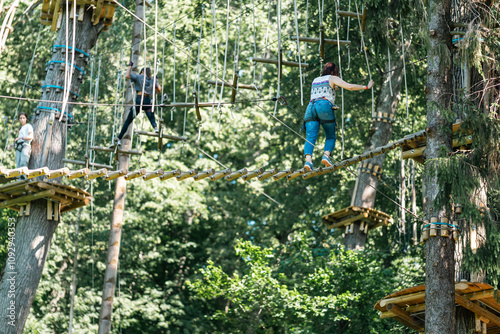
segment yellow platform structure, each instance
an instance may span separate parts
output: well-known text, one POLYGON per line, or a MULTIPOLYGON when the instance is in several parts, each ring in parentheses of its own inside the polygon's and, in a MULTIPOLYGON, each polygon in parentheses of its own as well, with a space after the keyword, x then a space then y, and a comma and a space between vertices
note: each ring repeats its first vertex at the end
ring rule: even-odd
MULTIPOLYGON (((92 21, 94 25, 98 24, 100 22, 104 23, 107 29, 112 24, 114 15, 117 5, 114 1, 104 0, 76 0, 76 11, 79 21, 82 21, 87 7, 93 8, 93 14, 92 21)), ((43 2, 40 17, 41 24, 50 26, 54 32, 60 28, 62 21, 61 13, 63 8, 66 8, 66 1, 60 0, 43 0, 43 2)), ((73 18, 74 11, 73 7, 75 3, 74 1, 67 1, 70 9, 70 17, 73 18)))
MULTIPOLYGON (((475 329, 476 333, 495 334, 500 333, 500 303, 495 299, 493 286, 486 283, 470 282, 460 282, 455 284, 455 300, 457 307, 462 307, 467 309, 475 314, 475 329)), ((380 319, 392 318, 421 333, 424 333, 425 315, 425 285, 418 286, 404 289, 387 296, 382 299, 373 307, 382 313, 380 313, 380 319)))
POLYGON ((47 220, 59 221, 60 214, 88 205, 93 198, 88 192, 73 186, 56 184, 51 182, 44 182, 28 180, 21 180, 5 184, 0 186, 0 209, 5 208, 9 208, 19 212, 20 216, 26 215, 27 217, 30 213, 30 203, 36 200, 43 199, 47 199, 47 220))
POLYGON ((346 232, 348 233, 352 231, 351 225, 357 222, 361 222, 360 230, 364 231, 364 233, 368 233, 369 230, 376 228, 380 226, 385 226, 394 221, 390 216, 383 212, 373 209, 356 206, 350 206, 348 207, 322 217, 323 222, 326 224, 328 229, 346 227, 346 232))
MULTIPOLYGON (((426 163, 423 154, 423 153, 426 148, 426 135, 417 138, 413 141, 409 141, 402 145, 402 155, 403 159, 407 159, 411 158, 422 164, 426 163)), ((453 137, 453 148, 464 148, 472 143, 472 138, 471 133, 465 136, 459 137, 461 123, 456 123, 452 125, 453 137)))

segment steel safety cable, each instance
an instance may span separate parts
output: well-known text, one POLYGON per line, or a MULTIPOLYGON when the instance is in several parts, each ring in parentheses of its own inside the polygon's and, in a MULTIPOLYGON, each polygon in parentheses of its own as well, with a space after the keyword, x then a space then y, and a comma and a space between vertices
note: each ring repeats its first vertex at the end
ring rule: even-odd
MULTIPOLYGON (((305 35, 308 36, 308 27, 309 9, 309 0, 307 0, 306 3, 306 9, 305 20, 306 18, 305 25, 305 35)), ((304 44, 304 58, 306 62, 307 60, 307 48, 308 44, 306 41, 304 44)), ((302 79, 303 79, 303 84, 305 84, 306 78, 305 74, 302 79)))
POLYGON ((93 85, 94 67, 95 59, 92 55, 90 61, 90 67, 89 88, 89 100, 87 118, 87 129, 86 136, 87 134, 85 154, 90 158, 92 153, 92 150, 89 155, 89 145, 91 134, 91 130, 90 126, 92 117, 92 109, 93 95, 92 97, 93 91, 93 85))
MULTIPOLYGON (((256 33, 255 14, 255 5, 254 0, 252 0, 252 18, 253 36, 253 40, 254 54, 254 58, 257 58, 257 52, 256 37, 256 33)), ((256 66, 254 63, 253 70, 253 86, 256 86, 256 66)))
MULTIPOLYGON (((242 19, 239 19, 235 22, 237 22, 237 27, 238 27, 236 32, 237 36, 235 39, 235 48, 233 64, 233 75, 240 75, 239 66, 239 51, 241 24, 242 19)), ((230 109, 231 113, 231 117, 234 119, 233 111, 236 104, 232 104, 230 109)), ((241 0, 240 1, 240 15, 237 17, 241 17, 242 9, 242 5, 241 0)), ((236 94, 239 92, 238 85, 236 85, 236 94)))
POLYGON ((304 104, 303 93, 303 77, 301 59, 300 44, 299 39, 298 18, 297 9, 297 5, 296 0, 293 0, 294 5, 295 23, 295 29, 297 38, 296 39, 296 45, 298 54, 299 66, 300 87, 301 99, 301 106, 305 105, 304 104))
MULTIPOLYGON (((76 3, 72 3, 73 13, 73 21, 72 44, 71 63, 68 64, 68 52, 67 48, 68 42, 68 22, 69 18, 68 11, 68 1, 66 4, 66 51, 65 74, 65 87, 64 91, 63 102, 59 119, 60 123, 63 119, 63 117, 66 110, 68 100, 70 95, 72 84, 75 66, 75 57, 76 49, 75 51, 76 43, 76 16, 77 18, 76 9, 76 3), (67 70, 69 64, 70 65, 69 74, 67 70)), ((68 112, 67 120, 69 120, 69 114, 68 112)), ((67 150, 65 150, 66 155, 67 150)))
MULTIPOLYGON (((98 118, 96 117, 97 111, 98 102, 99 88, 100 79, 101 65, 101 56, 99 56, 98 62, 98 66, 97 75, 94 87, 94 103, 92 112, 93 124, 93 129, 91 139, 91 146, 95 146, 95 139, 97 123, 96 119, 98 118)), ((93 154, 92 157, 91 161, 95 163, 95 154, 93 154)))
POLYGON ((202 15, 200 23, 200 35, 198 41, 197 63, 196 68, 196 73, 194 85, 196 89, 198 99, 200 96, 200 74, 201 76, 200 69, 200 62, 201 46, 201 42, 203 31, 203 26, 205 11, 205 5, 202 5, 202 15))
POLYGON ((391 97, 393 97, 392 80, 391 72, 391 58, 389 40, 389 23, 387 20, 386 24, 387 34, 387 39, 388 47, 387 45, 388 59, 388 76, 390 91, 391 97))
MULTIPOLYGON (((176 25, 174 22, 173 29, 173 102, 175 105, 176 101, 176 25)), ((171 121, 173 121, 173 112, 175 111, 175 107, 171 109, 171 121)))
MULTIPOLYGON (((348 44, 345 46, 347 47, 348 59, 347 69, 345 70, 349 71, 350 69, 350 45, 348 44)), ((346 40, 349 41, 350 25, 350 15, 347 19, 347 31, 346 40)), ((351 0, 349 0, 348 9, 349 13, 351 10, 351 0)))
MULTIPOLYGON (((368 59, 366 47, 364 40, 364 36, 361 23, 359 16, 359 12, 358 7, 356 2, 355 1, 356 8, 357 18, 360 30, 361 38, 361 45, 363 49, 367 66, 370 82, 372 79, 372 77, 368 59)), ((371 90, 372 98, 372 117, 375 117, 374 94, 374 90, 372 86, 371 90)))
POLYGON ((408 95, 407 82, 406 71, 405 60, 404 41, 403 28, 402 24, 401 15, 400 13, 400 27, 402 46, 402 52, 403 64, 403 68, 405 87, 405 97, 406 103, 407 119, 409 119, 409 108, 408 95))
MULTIPOLYGON (((190 65, 189 58, 187 61, 186 86, 185 103, 187 103, 189 91, 189 81, 190 69, 190 65)), ((184 108, 184 113, 183 132, 183 137, 185 137, 186 129, 186 128, 187 108, 184 108)), ((189 46, 188 48, 190 52, 191 51, 191 47, 189 46)))
MULTIPOLYGON (((197 150, 201 152, 207 156, 212 160, 221 166, 226 169, 230 169, 229 168, 214 157, 202 149, 198 147, 196 147, 197 150)), ((266 197, 275 203, 279 205, 281 205, 281 203, 280 203, 270 196, 261 190, 256 188, 253 188, 266 197)), ((248 184, 250 183, 245 183, 248 184)))
MULTIPOLYGON (((164 89, 165 69, 165 41, 163 38, 162 53, 162 60, 161 79, 161 94, 162 104, 165 103, 164 93, 164 89)), ((163 108, 160 108, 160 120, 163 120, 163 108)), ((165 30, 163 27, 162 33, 165 34, 165 30)))
POLYGON ((273 115, 275 117, 278 105, 278 99, 280 96, 281 77, 282 75, 282 65, 281 60, 282 62, 281 47, 281 0, 277 0, 277 22, 278 44, 278 79, 277 92, 276 96, 277 100, 276 99, 273 115))
MULTIPOLYGON (((271 24, 271 0, 269 0, 268 3, 268 16, 266 33, 264 41, 264 46, 263 57, 265 57, 267 53, 268 42, 269 36, 269 32, 271 24)), ((260 69, 260 70, 258 83, 261 84, 262 80, 264 65, 263 63, 260 69)))
MULTIPOLYGON (((211 110, 210 120, 212 120, 215 106, 216 96, 217 96, 218 78, 219 63, 218 58, 218 40, 216 30, 214 31, 215 47, 215 68, 216 66, 215 75, 215 82, 212 99, 213 97, 213 102, 211 110)), ((216 9, 215 0, 212 0, 212 30, 217 27, 216 26, 216 9)))
POLYGON ((227 6, 226 23, 226 39, 224 57, 224 62, 222 78, 219 101, 217 108, 217 109, 219 113, 219 130, 220 132, 222 114, 221 105, 223 94, 226 71, 227 61, 228 46, 229 36, 229 28, 230 24, 229 20, 230 4, 230 0, 228 0, 227 6))
MULTIPOLYGON (((340 28, 340 19, 338 14, 336 14, 336 32, 337 38, 338 60, 338 65, 340 78, 343 79, 342 68, 341 58, 340 47, 340 38, 339 34, 340 28)), ((342 143, 341 156, 341 160, 343 160, 344 154, 345 141, 344 138, 345 131, 344 124, 344 90, 341 86, 341 96, 342 102, 341 100, 342 128, 342 143)), ((337 1, 337 9, 339 9, 340 5, 340 1, 337 1)))
MULTIPOLYGON (((157 64, 157 34, 154 34, 154 54, 153 75, 153 81, 152 102, 152 107, 153 117, 156 118, 155 116, 156 96, 156 85, 158 84, 157 73, 158 75, 157 64)), ((155 0, 155 30, 158 30, 158 0, 155 0)), ((154 130, 158 130, 158 123, 157 125, 157 129, 154 130)), ((161 123, 159 123, 160 128, 161 127, 161 123)), ((143 28, 146 29, 146 27, 143 28)))

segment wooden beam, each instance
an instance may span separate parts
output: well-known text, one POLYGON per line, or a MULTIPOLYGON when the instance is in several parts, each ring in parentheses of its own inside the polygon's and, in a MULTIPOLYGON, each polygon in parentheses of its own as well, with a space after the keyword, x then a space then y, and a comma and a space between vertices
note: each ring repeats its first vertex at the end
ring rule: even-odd
POLYGON ((83 178, 86 180, 91 180, 100 177, 105 177, 108 171, 106 168, 103 168, 98 170, 92 171, 87 175, 83 178))
MULTIPOLYGON (((103 147, 95 146, 91 146, 90 149, 92 150, 108 152, 112 153, 116 152, 114 148, 103 147)), ((119 149, 118 148, 117 153, 123 154, 140 155, 142 154, 142 151, 132 150, 123 150, 119 149)))
POLYGON ((60 169, 54 170, 50 170, 49 173, 46 174, 47 178, 48 179, 52 179, 64 176, 64 175, 68 175, 70 171, 68 168, 65 167, 60 169))
MULTIPOLYGON (((184 141, 188 139, 186 137, 178 136, 167 135, 162 133, 160 138, 164 138, 173 140, 184 141)), ((154 137, 160 137, 160 134, 155 132, 151 132, 135 130, 134 133, 141 135, 149 136, 154 137)), ((120 150, 117 152, 121 153, 120 150)))
POLYGON ((70 172, 67 176, 68 180, 72 180, 76 178, 82 177, 87 175, 90 173, 90 169, 88 168, 84 168, 79 170, 70 172))
POLYGON ((199 105, 198 97, 196 91, 193 91, 194 104, 197 117, 198 121, 201 121, 201 115, 199 105))
POLYGON ((9 169, 4 172, 4 176, 7 178, 11 178, 16 177, 22 175, 26 175, 28 172, 28 168, 26 167, 21 167, 19 168, 13 169, 9 169))
POLYGON ((281 171, 276 174, 272 176, 275 181, 285 177, 292 174, 294 171, 293 167, 288 169, 284 171, 281 171))
POLYGON ((110 172, 106 175, 105 180, 108 181, 118 178, 127 174, 128 172, 128 170, 126 169, 120 169, 122 170, 112 171, 110 172))
MULTIPOLYGON (((238 89, 242 89, 255 90, 262 91, 262 87, 260 86, 249 85, 243 84, 238 83, 237 87, 238 89)), ((219 81, 213 80, 207 80, 207 84, 211 85, 215 85, 217 84, 219 86, 223 84, 224 84, 225 87, 233 87, 230 83, 226 82, 219 81)))
MULTIPOLYGON (((253 61, 256 62, 272 64, 278 65, 278 60, 271 59, 265 58, 252 58, 253 61)), ((299 67, 299 63, 297 62, 282 61, 282 65, 292 67, 299 67)), ((305 68, 309 68, 309 64, 305 63, 301 63, 301 66, 305 68)))
POLYGON ((181 172, 181 174, 175 177, 179 181, 181 181, 188 178, 193 177, 198 173, 198 170, 196 168, 185 172, 181 172))
POLYGON ((381 302, 380 300, 380 307, 384 307, 389 304, 408 302, 424 298, 425 300, 425 291, 421 291, 416 293, 398 296, 385 299, 384 298, 381 302))
POLYGON ((48 167, 44 167, 40 168, 32 170, 28 170, 28 172, 26 175, 27 178, 30 179, 40 176, 46 175, 49 171, 48 167))
POLYGON ((159 169, 152 172, 148 173, 147 173, 143 176, 143 180, 147 181, 160 176, 164 174, 164 171, 161 169, 159 169))
POLYGON ((351 217, 347 219, 341 220, 333 224, 330 224, 326 227, 329 229, 337 228, 343 226, 348 225, 352 223, 368 217, 368 213, 364 213, 364 212, 356 216, 351 217))
MULTIPOLYGON (((73 164, 77 165, 86 166, 86 162, 84 161, 73 160, 67 159, 62 159, 62 162, 65 163, 73 164)), ((88 167, 103 168, 109 169, 113 169, 113 167, 109 165, 106 165, 95 163, 88 162, 88 167)))
POLYGON ((253 178, 257 177, 262 174, 264 173, 264 172, 263 168, 260 168, 256 170, 248 173, 241 178, 245 181, 247 181, 253 178))
POLYGON ((239 78, 238 71, 234 72, 233 81, 231 93, 231 103, 234 103, 236 98, 236 95, 238 87, 238 82, 239 78))
POLYGON ((322 59, 326 58, 324 57, 325 53, 325 46, 324 39, 325 41, 324 34, 324 27, 325 26, 321 25, 319 27, 319 40, 320 58, 322 59))
POLYGON ((271 177, 279 172, 277 168, 274 168, 274 169, 266 171, 260 175, 258 176, 258 180, 261 181, 265 180, 266 179, 271 177))
POLYGON ((249 171, 245 168, 242 169, 237 171, 236 171, 226 176, 225 175, 225 180, 230 181, 232 181, 242 176, 247 174, 248 172, 249 171))
POLYGON ((11 206, 15 204, 27 203, 36 200, 43 198, 49 197, 53 195, 55 195, 55 190, 51 189, 34 194, 32 194, 1 202, 0 203, 0 208, 11 206))
POLYGON ((142 176, 146 174, 146 170, 143 168, 142 168, 138 170, 133 172, 128 173, 124 178, 128 181, 142 176))
POLYGON ((160 175, 160 180, 163 181, 171 178, 176 177, 176 176, 181 174, 181 171, 179 169, 167 172, 165 172, 161 177, 160 175))
POLYGON ((407 312, 395 304, 389 303, 387 306, 387 310, 392 312, 412 325, 412 327, 420 332, 424 332, 424 324, 420 320, 413 317, 407 312))
POLYGON ((287 179, 290 180, 298 177, 306 173, 306 170, 303 168, 302 168, 287 176, 287 179))
POLYGON ((500 326, 500 317, 499 317, 491 312, 478 305, 477 305, 472 301, 457 293, 455 293, 455 302, 459 304, 461 306, 467 309, 480 316, 486 317, 487 318, 493 323, 498 326, 500 326))
POLYGON ((88 197, 84 195, 74 191, 56 186, 52 184, 50 184, 43 182, 37 182, 36 186, 42 189, 52 190, 56 191, 56 192, 70 197, 79 200, 83 200, 88 197))
POLYGON ((62 213, 76 209, 87 205, 90 203, 90 199, 85 199, 84 201, 80 201, 72 204, 68 206, 64 206, 60 209, 60 213, 62 213))
POLYGON ((223 177, 228 175, 231 174, 231 169, 227 169, 220 171, 216 172, 212 175, 210 176, 210 180, 213 181, 218 180, 223 177))
POLYGON ((215 170, 213 169, 207 169, 209 170, 203 171, 199 173, 193 177, 195 181, 198 181, 208 177, 215 174, 215 170))

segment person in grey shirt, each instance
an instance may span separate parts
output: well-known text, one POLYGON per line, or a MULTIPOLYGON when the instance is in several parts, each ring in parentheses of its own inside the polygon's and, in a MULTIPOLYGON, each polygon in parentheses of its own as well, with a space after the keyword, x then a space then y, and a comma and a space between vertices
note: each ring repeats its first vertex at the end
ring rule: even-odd
MULTIPOLYGON (((31 124, 27 123, 28 117, 26 112, 21 112, 18 118, 21 124, 19 131, 18 137, 15 138, 14 143, 7 148, 10 150, 15 147, 16 153, 15 159, 16 163, 16 168, 27 167, 31 154, 31 142, 33 139, 33 128, 31 124)), ((22 175, 21 179, 26 179, 26 177, 22 175)))
POLYGON ((133 121, 136 116, 143 109, 155 131, 158 132, 158 128, 155 120, 153 107, 151 104, 151 97, 153 93, 153 87, 159 93, 161 93, 161 87, 158 82, 158 78, 153 78, 151 74, 151 69, 147 67, 141 70, 140 74, 132 73, 133 62, 130 62, 125 77, 133 82, 137 93, 135 103, 136 112, 131 108, 118 137, 117 145, 121 145, 121 140, 125 134, 129 126, 133 121))

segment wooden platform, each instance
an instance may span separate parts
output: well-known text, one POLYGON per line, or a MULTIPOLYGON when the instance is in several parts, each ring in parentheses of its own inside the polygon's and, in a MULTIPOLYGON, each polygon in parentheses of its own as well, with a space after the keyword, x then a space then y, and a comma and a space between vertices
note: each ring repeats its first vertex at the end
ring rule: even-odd
MULTIPOLYGON (((426 135, 424 131, 424 136, 420 137, 413 141, 405 143, 402 147, 402 155, 403 159, 407 159, 411 158, 420 163, 424 165, 425 161, 423 153, 426 148, 426 135)), ((465 137, 459 138, 460 131, 460 122, 452 125, 453 137, 453 148, 466 147, 472 143, 472 137, 470 134, 465 137)))
MULTIPOLYGON (((117 5, 114 1, 106 0, 76 0, 76 4, 77 8, 76 11, 79 21, 82 21, 86 10, 93 9, 93 14, 92 21, 94 25, 98 24, 100 22, 104 23, 107 29, 112 23, 115 10, 117 5)), ((62 22, 62 18, 61 14, 63 8, 66 8, 66 1, 60 0, 43 0, 43 3, 40 16, 41 24, 51 26, 52 31, 55 31, 59 29, 62 22)), ((70 17, 73 18, 73 1, 68 1, 71 15, 70 17)))
MULTIPOLYGON (((455 284, 455 299, 457 307, 463 307, 471 311, 476 314, 476 329, 481 328, 480 333, 500 333, 500 303, 494 298, 494 287, 486 283, 459 282, 455 284)), ((382 313, 380 313, 380 319, 392 318, 422 333, 424 332, 425 314, 425 285, 419 285, 396 292, 383 298, 373 307, 382 313)))
POLYGON ((6 184, 0 185, 0 208, 9 208, 19 212, 20 215, 29 215, 30 207, 30 202, 39 199, 47 199, 48 205, 48 216, 50 215, 53 220, 58 220, 59 214, 64 212, 73 210, 89 204, 93 199, 89 193, 76 187, 57 184, 49 182, 44 182, 28 180, 21 180, 6 184))
POLYGON ((348 207, 333 213, 326 215, 322 217, 323 222, 326 224, 328 229, 339 228, 344 226, 348 226, 356 222, 364 222, 362 230, 366 233, 370 230, 393 222, 393 220, 390 216, 383 212, 373 209, 354 206, 350 206, 348 207))

